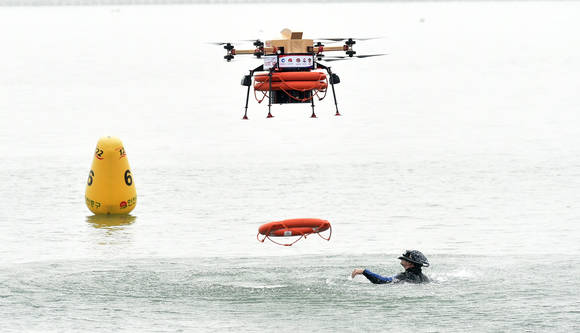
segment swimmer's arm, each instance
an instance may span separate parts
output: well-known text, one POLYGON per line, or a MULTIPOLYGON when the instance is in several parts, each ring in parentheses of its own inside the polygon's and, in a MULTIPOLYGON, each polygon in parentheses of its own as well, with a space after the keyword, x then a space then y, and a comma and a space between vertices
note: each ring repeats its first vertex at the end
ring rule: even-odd
POLYGON ((365 269, 362 273, 369 281, 375 284, 384 284, 394 282, 394 277, 384 277, 382 276, 365 269))

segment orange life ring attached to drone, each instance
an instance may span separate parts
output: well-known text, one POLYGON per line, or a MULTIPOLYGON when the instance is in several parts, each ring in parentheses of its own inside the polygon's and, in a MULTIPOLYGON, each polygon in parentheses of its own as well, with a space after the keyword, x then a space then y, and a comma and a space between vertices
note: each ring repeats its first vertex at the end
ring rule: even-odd
MULTIPOLYGON (((302 91, 315 90, 325 90, 328 85, 325 74, 321 72, 309 72, 306 71, 302 72, 276 72, 272 73, 272 85, 271 83, 272 90, 285 90, 283 91, 292 90, 302 91)), ((269 74, 260 74, 255 76, 254 89, 258 91, 268 91, 270 88, 269 74)))
MULTIPOLYGON (((287 81, 321 81, 326 80, 326 76, 324 73, 311 71, 312 72, 305 71, 300 72, 276 72, 272 73, 272 82, 287 81)), ((255 76, 255 82, 268 82, 269 74, 259 74, 255 76)))
MULTIPOLYGON (((272 81, 271 88, 272 86, 272 90, 295 90, 299 91, 318 90, 325 90, 328 85, 326 82, 320 81, 296 81, 278 82, 272 81)), ((254 89, 258 91, 268 91, 270 88, 270 84, 268 80, 263 82, 255 82, 254 89)))
POLYGON ((325 240, 329 241, 332 233, 332 229, 330 223, 326 220, 311 218, 299 218, 297 219, 291 219, 267 223, 259 227, 257 238, 260 242, 264 242, 266 238, 279 245, 290 246, 310 234, 315 233, 325 240), (270 237, 288 237, 290 236, 300 236, 298 239, 291 243, 279 243, 271 239, 270 237), (331 230, 327 238, 324 237, 319 233, 327 230, 331 230), (259 236, 260 234, 264 236, 261 240, 259 236))

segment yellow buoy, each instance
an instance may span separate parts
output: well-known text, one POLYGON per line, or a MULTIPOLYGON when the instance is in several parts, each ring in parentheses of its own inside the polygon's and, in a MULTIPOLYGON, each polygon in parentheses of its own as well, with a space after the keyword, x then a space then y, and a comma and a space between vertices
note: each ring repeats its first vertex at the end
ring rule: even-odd
POLYGON ((107 136, 99 139, 95 152, 91 169, 89 173, 85 195, 86 206, 95 214, 126 214, 130 212, 135 208, 137 201, 136 191, 128 160, 121 140, 116 137, 107 136))

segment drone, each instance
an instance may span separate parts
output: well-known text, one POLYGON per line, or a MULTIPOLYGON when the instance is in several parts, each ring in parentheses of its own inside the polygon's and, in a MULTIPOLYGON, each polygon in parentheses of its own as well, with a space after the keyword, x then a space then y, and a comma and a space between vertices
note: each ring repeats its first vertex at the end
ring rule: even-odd
POLYGON ((336 111, 334 116, 340 116, 335 89, 335 85, 341 82, 338 75, 332 72, 331 67, 320 63, 357 58, 363 58, 386 55, 380 54, 357 55, 353 48, 357 40, 367 40, 376 38, 319 38, 315 44, 315 39, 302 39, 303 32, 293 32, 285 28, 281 32, 282 38, 264 41, 258 40, 248 40, 253 42, 254 49, 237 49, 230 42, 213 44, 222 45, 226 52, 224 59, 229 62, 239 55, 251 55, 263 60, 263 64, 249 71, 249 75, 242 76, 241 85, 247 87, 245 109, 243 119, 247 120, 248 106, 250 91, 253 86, 255 99, 260 103, 267 97, 268 101, 268 111, 267 118, 273 118, 271 111, 273 104, 310 103, 312 108, 311 118, 317 118, 315 111, 314 97, 316 96, 319 101, 325 99, 329 84, 332 91, 336 111), (325 52, 345 52, 345 55, 325 56, 325 52), (326 46, 322 42, 328 43, 345 42, 339 46, 326 46))

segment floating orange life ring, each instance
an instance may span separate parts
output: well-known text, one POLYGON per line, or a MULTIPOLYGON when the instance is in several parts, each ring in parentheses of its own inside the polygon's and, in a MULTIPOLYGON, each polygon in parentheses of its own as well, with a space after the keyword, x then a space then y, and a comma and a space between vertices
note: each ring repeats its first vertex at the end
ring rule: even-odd
MULTIPOLYGON (((326 80, 326 75, 321 72, 273 72, 272 75, 272 82, 287 81, 319 81, 326 80)), ((260 74, 255 76, 255 82, 268 82, 269 74, 260 74)))
POLYGON ((325 240, 330 240, 332 229, 330 223, 326 220, 311 218, 300 218, 296 219, 291 219, 267 223, 259 227, 257 238, 261 243, 267 238, 278 245, 290 246, 310 234, 315 233, 325 240), (299 236, 301 237, 289 244, 279 243, 274 241, 269 237, 287 237, 289 236, 299 236), (319 233, 327 230, 331 230, 328 239, 319 234, 319 233), (260 234, 265 236, 261 239, 259 237, 260 234))
MULTIPOLYGON (((298 81, 276 82, 272 81, 272 90, 295 90, 299 91, 318 90, 323 90, 327 88, 328 84, 322 81, 298 81)), ((254 85, 254 89, 258 91, 268 91, 270 88, 270 84, 268 80, 264 82, 256 82, 254 85)))

